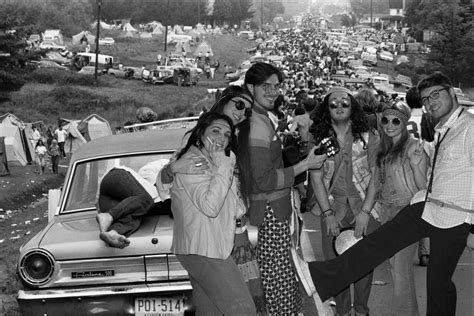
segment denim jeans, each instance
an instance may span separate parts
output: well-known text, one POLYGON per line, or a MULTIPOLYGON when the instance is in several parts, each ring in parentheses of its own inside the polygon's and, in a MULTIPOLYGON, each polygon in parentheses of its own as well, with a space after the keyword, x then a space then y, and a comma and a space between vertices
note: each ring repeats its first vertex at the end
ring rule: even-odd
MULTIPOLYGON (((368 302, 370 294, 373 277, 373 270, 361 278, 353 282, 354 298, 353 304, 351 301, 351 291, 349 286, 348 286, 333 297, 336 303, 336 312, 342 315, 350 312, 353 305, 353 307, 356 312, 363 314, 369 314, 368 302)), ((360 198, 351 198, 351 202, 346 198, 341 198, 335 197, 335 201, 332 207, 336 213, 337 218, 342 218, 341 223, 343 228, 352 228, 355 226, 352 222, 354 218, 354 215, 351 209, 351 203, 355 209, 361 207, 361 202, 360 198)), ((321 228, 323 253, 326 261, 327 260, 337 257, 333 247, 333 241, 334 237, 331 232, 327 236, 327 227, 323 217, 321 217, 321 228)), ((367 229, 367 234, 371 233, 377 229, 379 225, 372 217, 370 217, 367 229)))
POLYGON ((430 260, 427 271, 427 316, 454 316, 456 308, 456 288, 452 278, 458 262, 465 248, 470 226, 467 222, 451 228, 443 229, 433 226, 421 218, 424 206, 424 201, 403 208, 394 218, 360 241, 337 258, 323 262, 310 262, 309 267, 314 283, 322 300, 326 300, 346 287, 351 283, 363 276, 371 270, 396 253, 424 237, 430 236, 431 248, 430 260))
POLYGON ((238 267, 231 256, 226 259, 218 259, 197 255, 182 255, 176 254, 177 258, 183 266, 188 271, 193 290, 193 300, 196 307, 196 316, 233 315, 240 316, 252 315, 256 315, 256 308, 249 290, 238 267))
POLYGON ((107 212, 113 217, 114 221, 109 230, 114 230, 118 233, 127 236, 127 237, 137 230, 141 223, 142 219, 154 205, 154 201, 148 193, 136 179, 126 170, 118 168, 113 168, 104 177, 100 185, 99 202, 99 212, 107 212))

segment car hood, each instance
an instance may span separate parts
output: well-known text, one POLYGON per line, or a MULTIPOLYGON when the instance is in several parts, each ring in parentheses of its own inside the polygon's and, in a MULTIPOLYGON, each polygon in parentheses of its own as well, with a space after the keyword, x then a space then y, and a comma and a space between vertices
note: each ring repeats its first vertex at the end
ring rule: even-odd
POLYGON ((145 216, 139 230, 133 233, 129 238, 131 242, 129 246, 122 249, 110 247, 99 238, 99 228, 95 218, 95 211, 85 215, 61 215, 66 218, 58 220, 55 218, 54 222, 45 229, 37 247, 47 250, 54 256, 56 260, 78 260, 88 258, 101 258, 123 256, 131 256, 170 253, 172 238, 172 231, 173 223, 170 215, 150 216, 145 216))

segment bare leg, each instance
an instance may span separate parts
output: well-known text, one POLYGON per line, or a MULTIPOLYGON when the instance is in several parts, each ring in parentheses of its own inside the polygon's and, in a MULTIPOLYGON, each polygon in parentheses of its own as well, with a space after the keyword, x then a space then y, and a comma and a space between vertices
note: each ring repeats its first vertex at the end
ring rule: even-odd
POLYGON ((122 248, 126 247, 130 244, 130 240, 125 237, 125 236, 118 233, 114 230, 107 231, 115 219, 108 213, 97 213, 96 219, 99 225, 100 233, 99 238, 112 247, 122 248))

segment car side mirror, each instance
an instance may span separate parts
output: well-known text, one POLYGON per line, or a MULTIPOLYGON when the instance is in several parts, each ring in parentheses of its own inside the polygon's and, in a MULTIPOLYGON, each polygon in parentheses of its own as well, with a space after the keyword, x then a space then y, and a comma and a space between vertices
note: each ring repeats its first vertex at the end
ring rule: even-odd
POLYGON ((61 193, 61 189, 50 189, 48 192, 48 222, 50 222, 57 213, 58 211, 60 197, 61 193))

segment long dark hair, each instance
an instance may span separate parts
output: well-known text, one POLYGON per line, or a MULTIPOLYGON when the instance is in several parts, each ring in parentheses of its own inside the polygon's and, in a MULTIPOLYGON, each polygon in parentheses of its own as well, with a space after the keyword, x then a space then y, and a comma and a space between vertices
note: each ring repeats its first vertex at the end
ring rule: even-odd
MULTIPOLYGON (((310 129, 310 132, 313 136, 317 145, 323 138, 334 137, 336 134, 331 123, 332 123, 329 110, 329 95, 326 95, 321 104, 316 109, 312 116, 313 123, 310 129)), ((358 140, 362 140, 365 146, 367 145, 361 133, 369 132, 375 133, 374 129, 370 127, 365 113, 362 108, 352 95, 348 94, 351 101, 351 114, 350 118, 351 122, 351 131, 355 141, 358 140)))
MULTIPOLYGON (((246 89, 240 86, 229 86, 223 90, 219 98, 210 109, 209 112, 214 112, 222 114, 224 106, 232 99, 235 97, 239 97, 247 99, 250 103, 253 108, 253 98, 250 92, 246 89), (251 98, 250 100, 242 95, 247 95, 251 98)), ((249 109, 245 111, 245 115, 247 119, 251 116, 251 110, 249 109)), ((239 128, 242 123, 246 121, 246 119, 235 126, 239 128)))
POLYGON ((196 125, 192 130, 186 133, 190 135, 186 144, 184 148, 179 151, 176 156, 178 160, 180 158, 189 150, 190 146, 195 146, 201 148, 204 146, 201 140, 202 136, 204 135, 205 131, 210 125, 213 122, 220 119, 226 121, 229 125, 231 129, 231 138, 228 147, 224 150, 228 151, 234 149, 235 139, 235 127, 234 127, 231 119, 227 116, 223 114, 215 112, 206 112, 200 116, 196 125))

